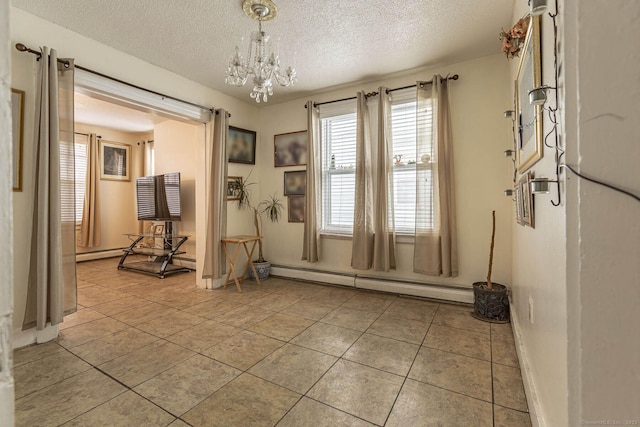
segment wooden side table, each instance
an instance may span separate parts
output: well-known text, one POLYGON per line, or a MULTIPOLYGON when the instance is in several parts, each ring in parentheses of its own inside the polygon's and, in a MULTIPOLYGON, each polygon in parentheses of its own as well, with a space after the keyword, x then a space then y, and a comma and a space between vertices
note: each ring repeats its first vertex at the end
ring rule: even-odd
POLYGON ((224 290, 228 286, 231 274, 233 274, 233 279, 237 288, 238 292, 242 292, 241 284, 250 267, 252 269, 256 282, 260 285, 261 283, 252 261, 252 257, 256 244, 261 238, 261 236, 242 235, 232 236, 221 239, 222 246, 230 265, 230 269, 226 276, 224 284, 224 290), (242 247, 247 255, 247 264, 239 280, 236 274, 235 265, 239 254, 242 247), (235 250, 232 255, 230 255, 227 247, 228 244, 235 244, 236 246, 235 250), (250 251, 248 248, 247 244, 252 243, 250 251))

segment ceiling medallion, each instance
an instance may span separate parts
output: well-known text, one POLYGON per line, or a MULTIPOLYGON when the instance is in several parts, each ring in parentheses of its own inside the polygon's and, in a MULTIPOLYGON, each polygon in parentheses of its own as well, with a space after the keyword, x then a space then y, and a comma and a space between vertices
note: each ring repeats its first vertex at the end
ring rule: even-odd
POLYGON ((242 7, 246 15, 259 22, 258 30, 251 33, 248 52, 245 58, 240 54, 238 46, 236 46, 234 55, 230 58, 224 83, 240 87, 244 85, 251 74, 253 78, 253 89, 250 94, 251 98, 255 99, 257 103, 267 102, 268 96, 273 96, 273 81, 284 87, 295 84, 297 80, 296 70, 290 66, 283 71, 281 70, 278 52, 272 52, 269 41, 271 37, 262 30, 262 22, 274 19, 277 13, 277 6, 270 0, 244 0, 242 7))

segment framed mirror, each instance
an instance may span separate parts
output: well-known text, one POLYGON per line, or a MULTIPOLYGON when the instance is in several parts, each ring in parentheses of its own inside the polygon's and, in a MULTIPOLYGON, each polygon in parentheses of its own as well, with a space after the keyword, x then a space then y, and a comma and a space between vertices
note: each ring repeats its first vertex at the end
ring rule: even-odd
POLYGON ((522 51, 516 76, 515 87, 516 137, 517 170, 522 174, 543 157, 542 112, 542 105, 533 106, 529 103, 528 92, 532 89, 541 85, 540 38, 540 17, 534 16, 531 21, 522 51))

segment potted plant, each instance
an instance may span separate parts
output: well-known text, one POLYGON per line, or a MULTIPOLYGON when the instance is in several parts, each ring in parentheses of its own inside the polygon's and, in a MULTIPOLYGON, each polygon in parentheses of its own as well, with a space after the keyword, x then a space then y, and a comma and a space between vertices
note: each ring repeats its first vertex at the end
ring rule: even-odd
POLYGON ((491 282, 494 244, 495 240, 495 209, 492 213, 492 232, 490 246, 489 261, 487 278, 487 282, 477 282, 473 283, 474 300, 474 308, 470 315, 480 320, 496 323, 508 323, 510 318, 508 294, 508 288, 504 285, 491 282))
MULTIPOLYGON (((254 184, 248 181, 250 173, 245 181, 237 177, 234 183, 234 188, 238 203, 239 209, 250 208, 253 212, 253 219, 256 235, 261 237, 261 215, 266 213, 269 220, 274 223, 279 221, 282 213, 283 206, 279 199, 274 195, 260 202, 257 206, 253 206, 250 200, 248 187, 254 184)), ((261 281, 265 280, 269 277, 271 266, 269 262, 264 259, 262 242, 261 238, 258 242, 258 259, 253 261, 258 277, 261 281)), ((249 276, 253 278, 253 270, 249 269, 249 276)))

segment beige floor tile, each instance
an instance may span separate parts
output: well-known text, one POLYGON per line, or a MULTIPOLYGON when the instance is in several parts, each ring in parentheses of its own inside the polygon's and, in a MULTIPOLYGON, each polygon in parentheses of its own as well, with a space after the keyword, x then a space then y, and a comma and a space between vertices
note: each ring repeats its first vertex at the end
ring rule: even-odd
POLYGON ((424 342, 424 346, 489 361, 491 360, 490 343, 490 337, 486 334, 468 331, 460 329, 452 328, 436 325, 431 326, 424 342))
POLYGON ((432 321, 439 304, 433 302, 416 299, 399 297, 386 309, 384 313, 389 316, 422 322, 428 324, 432 321))
POLYGON ((265 357, 285 344, 283 341, 278 340, 248 331, 243 331, 201 352, 202 354, 242 370, 247 370, 265 357))
POLYGON ((410 378, 479 399, 492 402, 491 364, 490 362, 451 353, 422 346, 409 374, 410 378))
POLYGON ((529 413, 521 412, 499 406, 500 405, 494 405, 494 427, 531 427, 531 419, 529 413))
POLYGON ((284 341, 289 341, 315 322, 314 321, 302 317, 277 313, 254 325, 248 329, 254 332, 284 341))
POLYGON ((382 425, 386 419, 401 388, 404 378, 388 373, 347 361, 339 360, 321 379, 311 390, 307 395, 312 398, 319 401, 375 424, 382 425))
POLYGON ((457 426, 492 427, 493 423, 492 414, 492 408, 490 403, 478 400, 413 380, 407 379, 389 417, 386 426, 393 427, 420 426, 457 426))
POLYGON ((300 395, 291 391, 248 374, 244 374, 228 384, 181 417, 185 421, 195 427, 238 426, 250 427, 257 426, 274 426, 299 399, 300 395))
POLYGON ((150 321, 159 317, 177 312, 177 310, 157 303, 151 303, 146 305, 125 311, 116 314, 112 316, 115 319, 133 326, 150 321))
POLYGON ((320 320, 321 322, 356 330, 363 332, 379 317, 379 314, 373 312, 354 309, 343 307, 338 307, 320 320))
POLYGON ((279 427, 333 427, 337 426, 352 427, 366 427, 374 425, 341 411, 311 399, 304 397, 287 414, 277 425, 279 427))
POLYGON ((493 363, 493 378, 494 402, 498 405, 520 411, 527 412, 528 408, 521 375, 520 369, 493 363))
POLYGON ((110 316, 129 310, 138 308, 151 303, 150 301, 145 299, 134 296, 126 296, 126 297, 116 300, 93 306, 92 309, 105 315, 110 316))
POLYGON ((323 288, 322 286, 309 283, 303 283, 292 281, 285 286, 279 289, 274 293, 295 297, 299 299, 304 298, 310 298, 318 292, 323 288))
POLYGON ((492 362, 518 368, 519 364, 515 345, 512 339, 499 336, 492 336, 491 340, 492 354, 492 362))
POLYGON ((60 332, 59 344, 67 348, 71 348, 123 330, 130 327, 126 324, 107 317, 65 329, 60 332))
POLYGON ((424 322, 393 317, 384 313, 367 329, 367 333, 369 333, 415 344, 421 345, 429 328, 428 324, 424 322))
POLYGON ((334 286, 324 286, 324 288, 316 293, 310 296, 303 298, 305 299, 309 299, 316 302, 326 304, 337 306, 342 304, 346 301, 355 296, 358 292, 357 290, 351 289, 334 286))
POLYGON ((360 292, 356 295, 344 303, 342 307, 355 309, 374 312, 379 314, 386 310, 397 298, 398 296, 379 293, 360 292))
POLYGON ((175 417, 143 398, 131 391, 127 391, 84 414, 63 425, 65 427, 108 426, 127 426, 146 427, 165 426, 173 421, 175 417))
POLYGON ((14 371, 15 385, 15 397, 18 399, 29 394, 42 389, 85 371, 90 370, 92 366, 70 353, 65 351, 53 355, 45 359, 35 361, 16 367, 14 371))
POLYGON ((311 326, 291 341, 293 343, 311 349, 339 357, 343 355, 346 350, 363 334, 359 331, 329 324, 318 322, 311 326))
POLYGON ((229 311, 215 318, 215 320, 238 328, 245 329, 265 319, 275 313, 275 312, 257 307, 243 305, 235 309, 229 311))
POLYGON ((28 346, 14 350, 13 359, 14 369, 20 366, 37 360, 46 359, 60 353, 67 351, 56 342, 52 341, 47 343, 28 346))
POLYGON ((267 295, 249 302, 248 301, 248 305, 259 307, 263 309, 274 311, 280 311, 288 307, 297 302, 301 298, 293 296, 278 294, 267 294, 267 295))
POLYGON ((450 304, 441 304, 433 320, 433 323, 438 325, 461 329, 488 334, 490 333, 490 323, 473 318, 470 313, 473 309, 472 307, 452 305, 450 304))
POLYGON ((111 289, 119 289, 129 285, 145 282, 147 279, 143 276, 127 271, 121 271, 110 274, 105 274, 95 277, 90 277, 85 280, 100 286, 111 289))
POLYGON ((90 307, 96 305, 114 300, 126 297, 126 293, 106 288, 97 285, 88 287, 81 288, 77 290, 78 298, 78 303, 86 307, 90 307))
POLYGON ((496 323, 491 323, 491 331, 492 337, 499 337, 505 339, 513 339, 512 324, 510 323, 504 323, 500 324, 496 323))
POLYGON ((165 410, 176 416, 180 416, 201 402, 243 372, 201 355, 196 355, 173 367, 136 387, 135 391, 144 396, 165 410))
POLYGON ((192 306, 185 309, 185 311, 192 313, 205 318, 212 319, 234 309, 239 307, 241 304, 229 301, 226 299, 217 297, 213 297, 207 301, 192 306))
POLYGON ((335 362, 338 358, 322 353, 294 345, 288 344, 274 352, 252 367, 248 372, 259 377, 302 394, 306 393, 317 381, 335 362))
POLYGON ((330 304, 319 303, 309 299, 304 300, 300 300, 282 310, 281 313, 299 316, 315 320, 319 320, 330 312, 335 309, 335 306, 330 304))
POLYGON ((93 309, 87 308, 82 309, 78 309, 75 313, 65 316, 62 324, 60 324, 60 330, 62 330, 85 323, 103 318, 106 316, 102 313, 98 312, 93 309))
POLYGON ((154 319, 147 322, 141 323, 136 325, 137 328, 156 336, 162 338, 172 335, 203 322, 207 319, 190 313, 178 311, 154 319))
POLYGON ((79 357, 95 366, 99 365, 108 361, 132 352, 140 348, 148 345, 158 340, 158 338, 154 336, 138 330, 134 328, 129 328, 124 330, 72 348, 69 350, 79 357))
POLYGON ((176 419, 175 421, 168 425, 170 426, 167 427, 190 427, 189 424, 188 424, 183 421, 179 419, 176 419))
POLYGON ((409 371, 420 346, 418 345, 378 336, 365 333, 346 353, 343 358, 398 375, 406 376, 409 371))
POLYGON ((170 336, 166 337, 166 340, 187 348, 196 352, 200 352, 232 336, 241 331, 241 329, 211 320, 208 320, 170 336))
POLYGON ((149 345, 105 363, 99 366, 101 370, 130 387, 134 387, 143 382, 187 359, 196 353, 171 343, 163 341, 157 341, 149 345))
POLYGON ((126 391, 125 387, 93 368, 17 400, 15 405, 15 426, 57 426, 78 416, 126 391))

